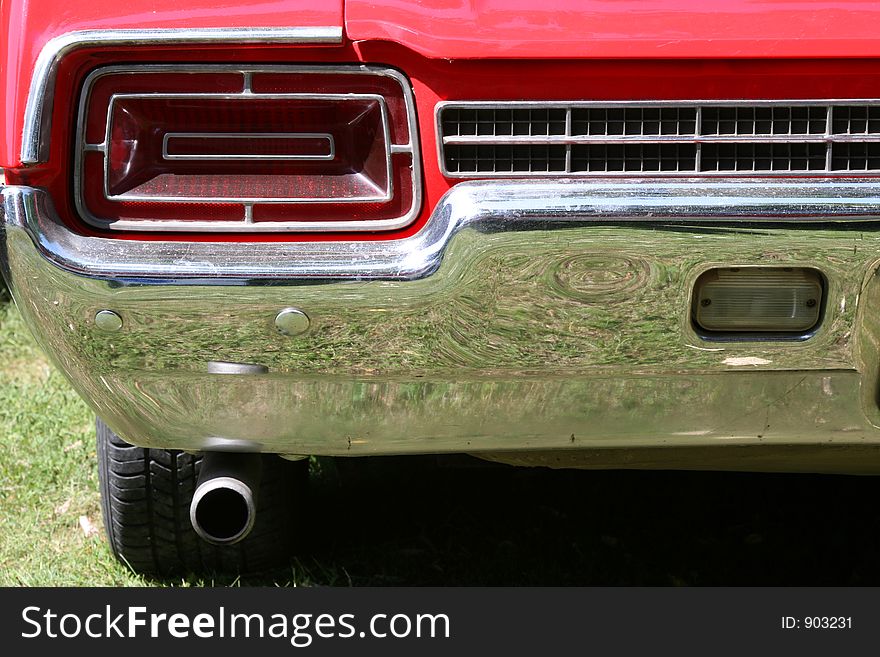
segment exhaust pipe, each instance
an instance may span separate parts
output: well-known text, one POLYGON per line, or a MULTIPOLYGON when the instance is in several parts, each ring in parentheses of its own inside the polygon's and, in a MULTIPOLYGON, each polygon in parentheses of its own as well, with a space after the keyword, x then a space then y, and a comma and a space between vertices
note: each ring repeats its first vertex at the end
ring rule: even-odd
POLYGON ((262 465, 261 455, 257 453, 240 453, 207 451, 203 454, 197 486, 190 507, 190 517, 193 528, 202 539, 214 545, 232 545, 244 539, 254 526, 262 465))

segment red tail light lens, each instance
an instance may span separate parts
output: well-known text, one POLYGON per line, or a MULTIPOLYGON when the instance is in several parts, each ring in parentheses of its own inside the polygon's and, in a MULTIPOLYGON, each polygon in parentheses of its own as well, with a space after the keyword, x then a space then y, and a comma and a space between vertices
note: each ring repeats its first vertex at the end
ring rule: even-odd
POLYGON ((412 97, 405 79, 394 70, 365 67, 334 69, 273 68, 231 72, 218 67, 194 70, 176 67, 112 68, 93 73, 86 83, 81 104, 78 134, 75 190, 78 209, 86 222, 101 227, 131 230, 192 230, 237 231, 374 230, 398 228, 412 221, 419 210, 419 174, 412 97))
POLYGON ((381 96, 343 100, 315 97, 240 98, 116 96, 111 99, 109 150, 106 187, 108 199, 182 200, 264 202, 268 200, 321 201, 387 201, 390 196, 390 162, 387 135, 387 113, 381 96))

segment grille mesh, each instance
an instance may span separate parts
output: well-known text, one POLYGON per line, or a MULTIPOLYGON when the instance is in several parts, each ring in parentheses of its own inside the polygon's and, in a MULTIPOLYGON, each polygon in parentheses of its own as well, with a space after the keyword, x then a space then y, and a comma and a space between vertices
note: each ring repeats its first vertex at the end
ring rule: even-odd
POLYGON ((695 166, 696 146, 692 144, 650 144, 630 143, 628 144, 593 144, 572 146, 571 165, 571 172, 617 172, 621 171, 640 172, 663 172, 687 170, 693 171, 695 166))
POLYGON ((768 135, 824 135, 827 127, 827 108, 812 106, 787 106, 771 107, 706 107, 702 109, 701 135, 730 135, 745 136, 768 135))
POLYGON ((566 135, 566 109, 533 108, 517 109, 459 109, 451 108, 444 112, 444 129, 447 134, 457 136, 513 136, 566 135))
POLYGON ((692 108, 683 108, 670 107, 666 108, 572 108, 572 134, 595 135, 693 135, 696 123, 696 110, 692 108))
POLYGON ((463 172, 536 173, 566 172, 566 147, 562 145, 466 145, 448 154, 457 171, 463 172))
POLYGON ((731 172, 742 171, 755 172, 778 171, 788 172, 799 171, 824 171, 826 164, 826 145, 822 143, 711 143, 702 145, 701 170, 731 172))
POLYGON ((625 173, 720 174, 806 174, 860 172, 880 172, 880 106, 864 101, 844 101, 833 104, 821 101, 771 102, 752 103, 660 104, 543 103, 452 103, 441 106, 438 116, 442 170, 450 176, 535 175, 572 175, 625 173))

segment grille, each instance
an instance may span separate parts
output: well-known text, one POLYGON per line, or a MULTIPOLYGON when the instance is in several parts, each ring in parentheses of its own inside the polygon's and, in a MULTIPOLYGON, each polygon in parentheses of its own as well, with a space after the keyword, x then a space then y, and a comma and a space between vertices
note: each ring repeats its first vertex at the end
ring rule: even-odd
POLYGON ((450 177, 539 175, 662 174, 765 174, 880 173, 880 101, 782 101, 677 103, 574 103, 549 101, 544 103, 510 103, 451 102, 440 105, 437 115, 441 168, 450 177))

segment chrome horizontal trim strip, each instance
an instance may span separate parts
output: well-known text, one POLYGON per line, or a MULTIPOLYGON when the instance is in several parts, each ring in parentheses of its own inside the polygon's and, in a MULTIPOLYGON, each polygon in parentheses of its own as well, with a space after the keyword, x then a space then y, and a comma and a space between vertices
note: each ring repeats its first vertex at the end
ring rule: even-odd
POLYGON ((766 107, 775 105, 828 107, 838 105, 870 106, 880 103, 880 98, 856 99, 840 98, 826 99, 697 99, 675 100, 627 100, 623 101, 605 100, 594 100, 568 101, 564 100, 514 101, 478 101, 456 100, 441 101, 437 105, 438 110, 451 106, 462 107, 470 109, 503 109, 516 108, 535 109, 571 107, 577 109, 606 108, 653 107, 693 107, 698 106, 721 107, 766 107))
MULTIPOLYGON (((320 161, 333 160, 335 156, 335 141, 332 135, 327 133, 261 133, 257 132, 239 133, 180 132, 182 133, 165 133, 163 137, 162 158, 168 160, 200 161, 209 160, 234 160, 285 161, 291 160, 298 161, 320 161), (274 154, 240 153, 213 154, 197 153, 173 154, 169 152, 169 143, 171 139, 214 140, 221 139, 255 141, 271 139, 295 141, 300 140, 324 140, 327 144, 327 154, 274 154)), ((84 148, 89 151, 89 146, 96 146, 87 143, 84 148)))
POLYGON ((707 135, 699 136, 677 135, 615 135, 599 136, 577 135, 568 136, 562 135, 538 135, 534 136, 518 135, 500 135, 496 136, 480 135, 444 136, 442 143, 456 145, 486 145, 529 144, 541 145, 552 144, 613 144, 640 143, 644 144, 667 143, 691 144, 696 143, 740 143, 744 144, 783 143, 880 143, 880 134, 861 135, 853 134, 813 135, 760 135, 741 134, 737 135, 707 135))
POLYGON ((279 44, 342 44, 343 31, 341 26, 314 26, 316 27, 212 28, 131 29, 119 30, 89 30, 73 32, 53 38, 42 48, 34 68, 25 111, 21 153, 21 159, 24 164, 34 164, 48 160, 49 138, 54 92, 53 88, 59 62, 69 53, 79 48, 106 46, 118 46, 133 47, 167 43, 195 44, 254 43, 279 44))
POLYGON ((361 221, 347 220, 317 222, 267 221, 255 222, 253 216, 253 206, 257 204, 263 205, 265 201, 257 199, 237 198, 234 202, 242 204, 244 218, 240 221, 209 221, 119 220, 109 224, 94 223, 97 227, 108 228, 116 232, 129 231, 142 233, 161 232, 214 233, 252 234, 257 233, 312 233, 345 232, 361 233, 399 229, 411 222, 396 219, 361 221))
POLYGON ((574 225, 587 223, 614 224, 636 222, 710 225, 721 222, 793 222, 801 226, 814 222, 880 221, 880 181, 869 179, 795 179, 679 180, 638 178, 630 180, 536 180, 472 181, 458 184, 439 201, 425 226, 417 234, 403 239, 371 241, 248 243, 120 240, 76 235, 61 223, 46 191, 23 187, 6 187, 3 192, 7 224, 26 229, 45 258, 59 267, 78 274, 109 279, 154 279, 165 284, 196 279, 224 284, 230 280, 364 279, 409 280, 428 276, 438 268, 451 239, 466 227, 491 232, 523 230, 555 223, 574 225))

